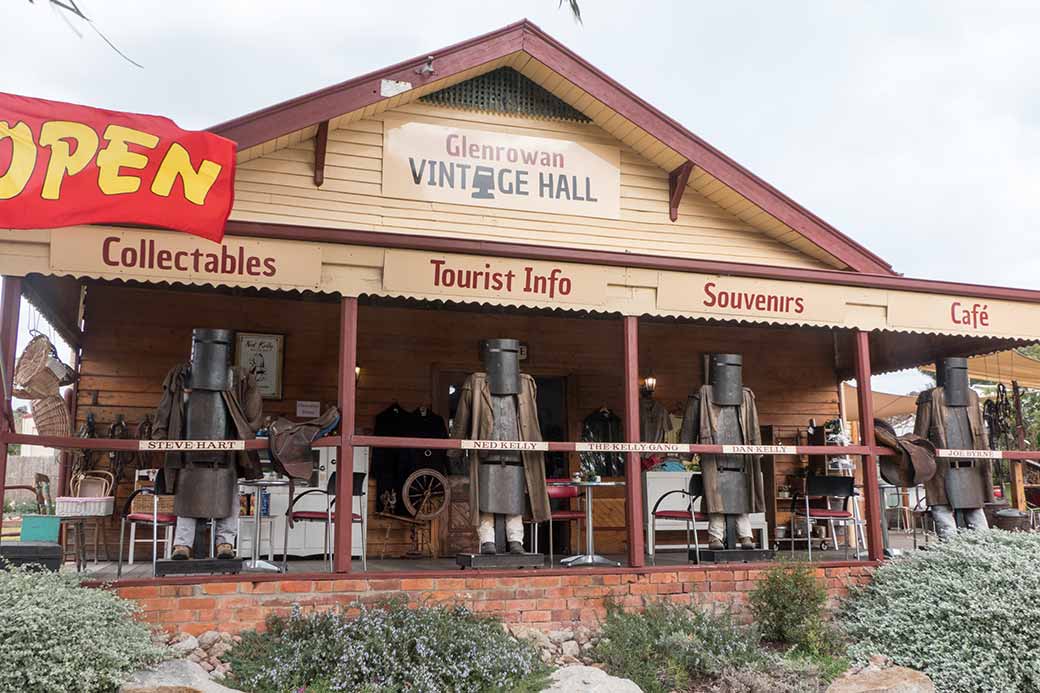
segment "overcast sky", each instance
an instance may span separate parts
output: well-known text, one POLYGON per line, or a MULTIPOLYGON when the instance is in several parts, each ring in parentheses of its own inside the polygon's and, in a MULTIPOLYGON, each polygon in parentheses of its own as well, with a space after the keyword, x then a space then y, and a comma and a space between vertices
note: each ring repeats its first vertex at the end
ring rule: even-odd
POLYGON ((1035 3, 919 1, 858 2, 743 2, 582 0, 582 25, 554 0, 470 0, 355 2, 76 0, 100 30, 144 69, 126 63, 80 20, 69 19, 83 35, 79 38, 44 0, 5 0, 0 14, 0 91, 172 117, 182 128, 199 129, 500 27, 526 16, 590 62, 886 260, 907 276, 1040 288, 1032 234, 1040 209, 1040 90, 1039 5, 1035 3))

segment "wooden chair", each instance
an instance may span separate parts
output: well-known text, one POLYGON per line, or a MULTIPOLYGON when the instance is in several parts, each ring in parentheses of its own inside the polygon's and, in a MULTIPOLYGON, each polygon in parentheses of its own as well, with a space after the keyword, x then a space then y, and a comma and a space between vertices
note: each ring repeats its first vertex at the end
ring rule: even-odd
POLYGON ((169 559, 172 551, 173 533, 177 518, 175 514, 169 513, 159 513, 158 508, 158 495, 154 488, 145 487, 133 491, 124 504, 120 527, 120 539, 117 570, 117 578, 121 577, 123 562, 123 554, 125 530, 128 521, 131 525, 129 556, 129 563, 132 564, 135 545, 137 543, 135 530, 137 524, 151 525, 152 530, 151 538, 153 577, 155 574, 158 555, 158 534, 160 526, 166 529, 164 558, 169 559), (153 505, 151 512, 133 512, 131 507, 135 498, 140 495, 152 495, 153 505))

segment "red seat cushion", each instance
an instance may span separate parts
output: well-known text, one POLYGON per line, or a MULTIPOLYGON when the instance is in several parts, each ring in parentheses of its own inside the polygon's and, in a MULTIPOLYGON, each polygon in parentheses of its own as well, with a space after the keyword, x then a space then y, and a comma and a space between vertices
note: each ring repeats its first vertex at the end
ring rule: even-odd
POLYGON ((567 521, 572 520, 583 520, 587 517, 584 511, 563 510, 556 510, 551 512, 551 518, 554 520, 563 520, 567 521))
MULTIPOLYGON (((135 512, 127 515, 126 520, 134 522, 152 522, 152 513, 139 513, 135 512)), ((177 519, 176 514, 158 513, 156 517, 158 523, 175 523, 177 519)))
POLYGON ((578 487, 572 486, 547 486, 547 496, 552 499, 557 499, 561 498, 565 499, 570 498, 577 498, 579 495, 579 491, 578 487))
MULTIPOLYGON (((834 510, 818 508, 809 508, 809 517, 813 518, 830 519, 847 519, 852 518, 852 514, 843 510, 834 510)), ((799 515, 805 515, 805 509, 800 507, 795 512, 799 515)))
MULTIPOLYGON (((293 511, 292 516, 293 521, 301 520, 306 521, 324 521, 328 519, 327 513, 323 511, 293 511)), ((352 513, 352 522, 361 522, 362 518, 359 514, 352 513)), ((336 518, 336 513, 332 512, 332 517, 333 523, 336 518)))
POLYGON ((707 521, 707 516, 703 513, 695 513, 691 516, 690 511, 676 510, 659 510, 654 514, 656 518, 665 519, 670 519, 692 521, 707 521))

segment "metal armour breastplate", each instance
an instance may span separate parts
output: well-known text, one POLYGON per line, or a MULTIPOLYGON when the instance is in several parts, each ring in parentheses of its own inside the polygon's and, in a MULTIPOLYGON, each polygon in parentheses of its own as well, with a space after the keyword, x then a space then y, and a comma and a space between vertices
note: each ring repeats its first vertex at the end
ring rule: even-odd
MULTIPOLYGON (((510 515, 524 514, 526 507, 526 485, 522 463, 522 454, 518 451, 494 450, 484 454, 478 467, 478 503, 480 511, 510 515)), ((490 439, 515 441, 520 439, 517 411, 517 397, 512 395, 500 396, 491 395, 491 401, 494 420, 490 439)))
MULTIPOLYGON (((948 500, 952 508, 981 508, 985 501, 983 483, 974 461, 957 460, 952 462, 944 478, 948 500), (971 466, 958 466, 965 463, 971 466)), ((944 420, 946 431, 946 447, 952 449, 974 449, 967 407, 944 407, 944 420)))
MULTIPOLYGON (((750 511, 749 502, 748 476, 745 472, 745 457, 737 455, 716 455, 715 459, 718 472, 719 490, 723 505, 721 511, 727 514, 742 514, 750 511)), ((744 443, 739 420, 739 407, 725 406, 720 409, 717 419, 716 442, 721 445, 740 444, 744 443)))

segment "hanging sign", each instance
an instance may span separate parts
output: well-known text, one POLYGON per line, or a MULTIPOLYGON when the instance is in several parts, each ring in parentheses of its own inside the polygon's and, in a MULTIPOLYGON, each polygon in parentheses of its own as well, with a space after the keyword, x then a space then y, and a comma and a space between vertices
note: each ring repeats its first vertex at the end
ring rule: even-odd
POLYGON ((460 448, 466 450, 498 450, 521 451, 549 451, 548 442, 540 441, 508 441, 486 440, 461 440, 460 448))
POLYGON ((620 215, 620 147, 590 142, 581 142, 470 127, 451 126, 387 117, 384 121, 384 141, 382 171, 382 193, 384 197, 396 197, 498 208, 617 219, 620 215))
POLYGON ((607 275, 605 268, 565 263, 517 260, 487 256, 476 256, 401 250, 386 250, 382 284, 386 291, 421 295, 454 297, 473 300, 504 299, 523 304, 580 304, 588 306, 602 305, 606 301, 607 275))
POLYGON ((940 458, 967 459, 1003 459, 1002 451, 982 449, 983 450, 969 449, 936 449, 935 457, 940 458))
POLYGON ((153 281, 177 281, 187 283, 209 283, 233 286, 262 286, 308 290, 318 290, 322 274, 322 248, 316 244, 235 237, 228 237, 219 244, 209 243, 187 235, 167 232, 98 227, 59 228, 52 231, 49 262, 52 273, 153 281))
POLYGON ((241 440, 140 440, 137 447, 141 451, 232 451, 245 449, 245 441, 241 440))
POLYGON ((741 316, 790 322, 809 323, 842 324, 845 319, 846 304, 845 297, 848 291, 845 287, 740 277, 671 272, 660 272, 657 295, 657 306, 662 309, 689 314, 728 318, 741 316))
POLYGON ((127 113, 0 93, 0 228, 26 229, 51 228, 94 223, 129 223, 173 229, 220 242, 232 205, 236 144, 232 141, 207 132, 182 131, 168 118, 127 113))

